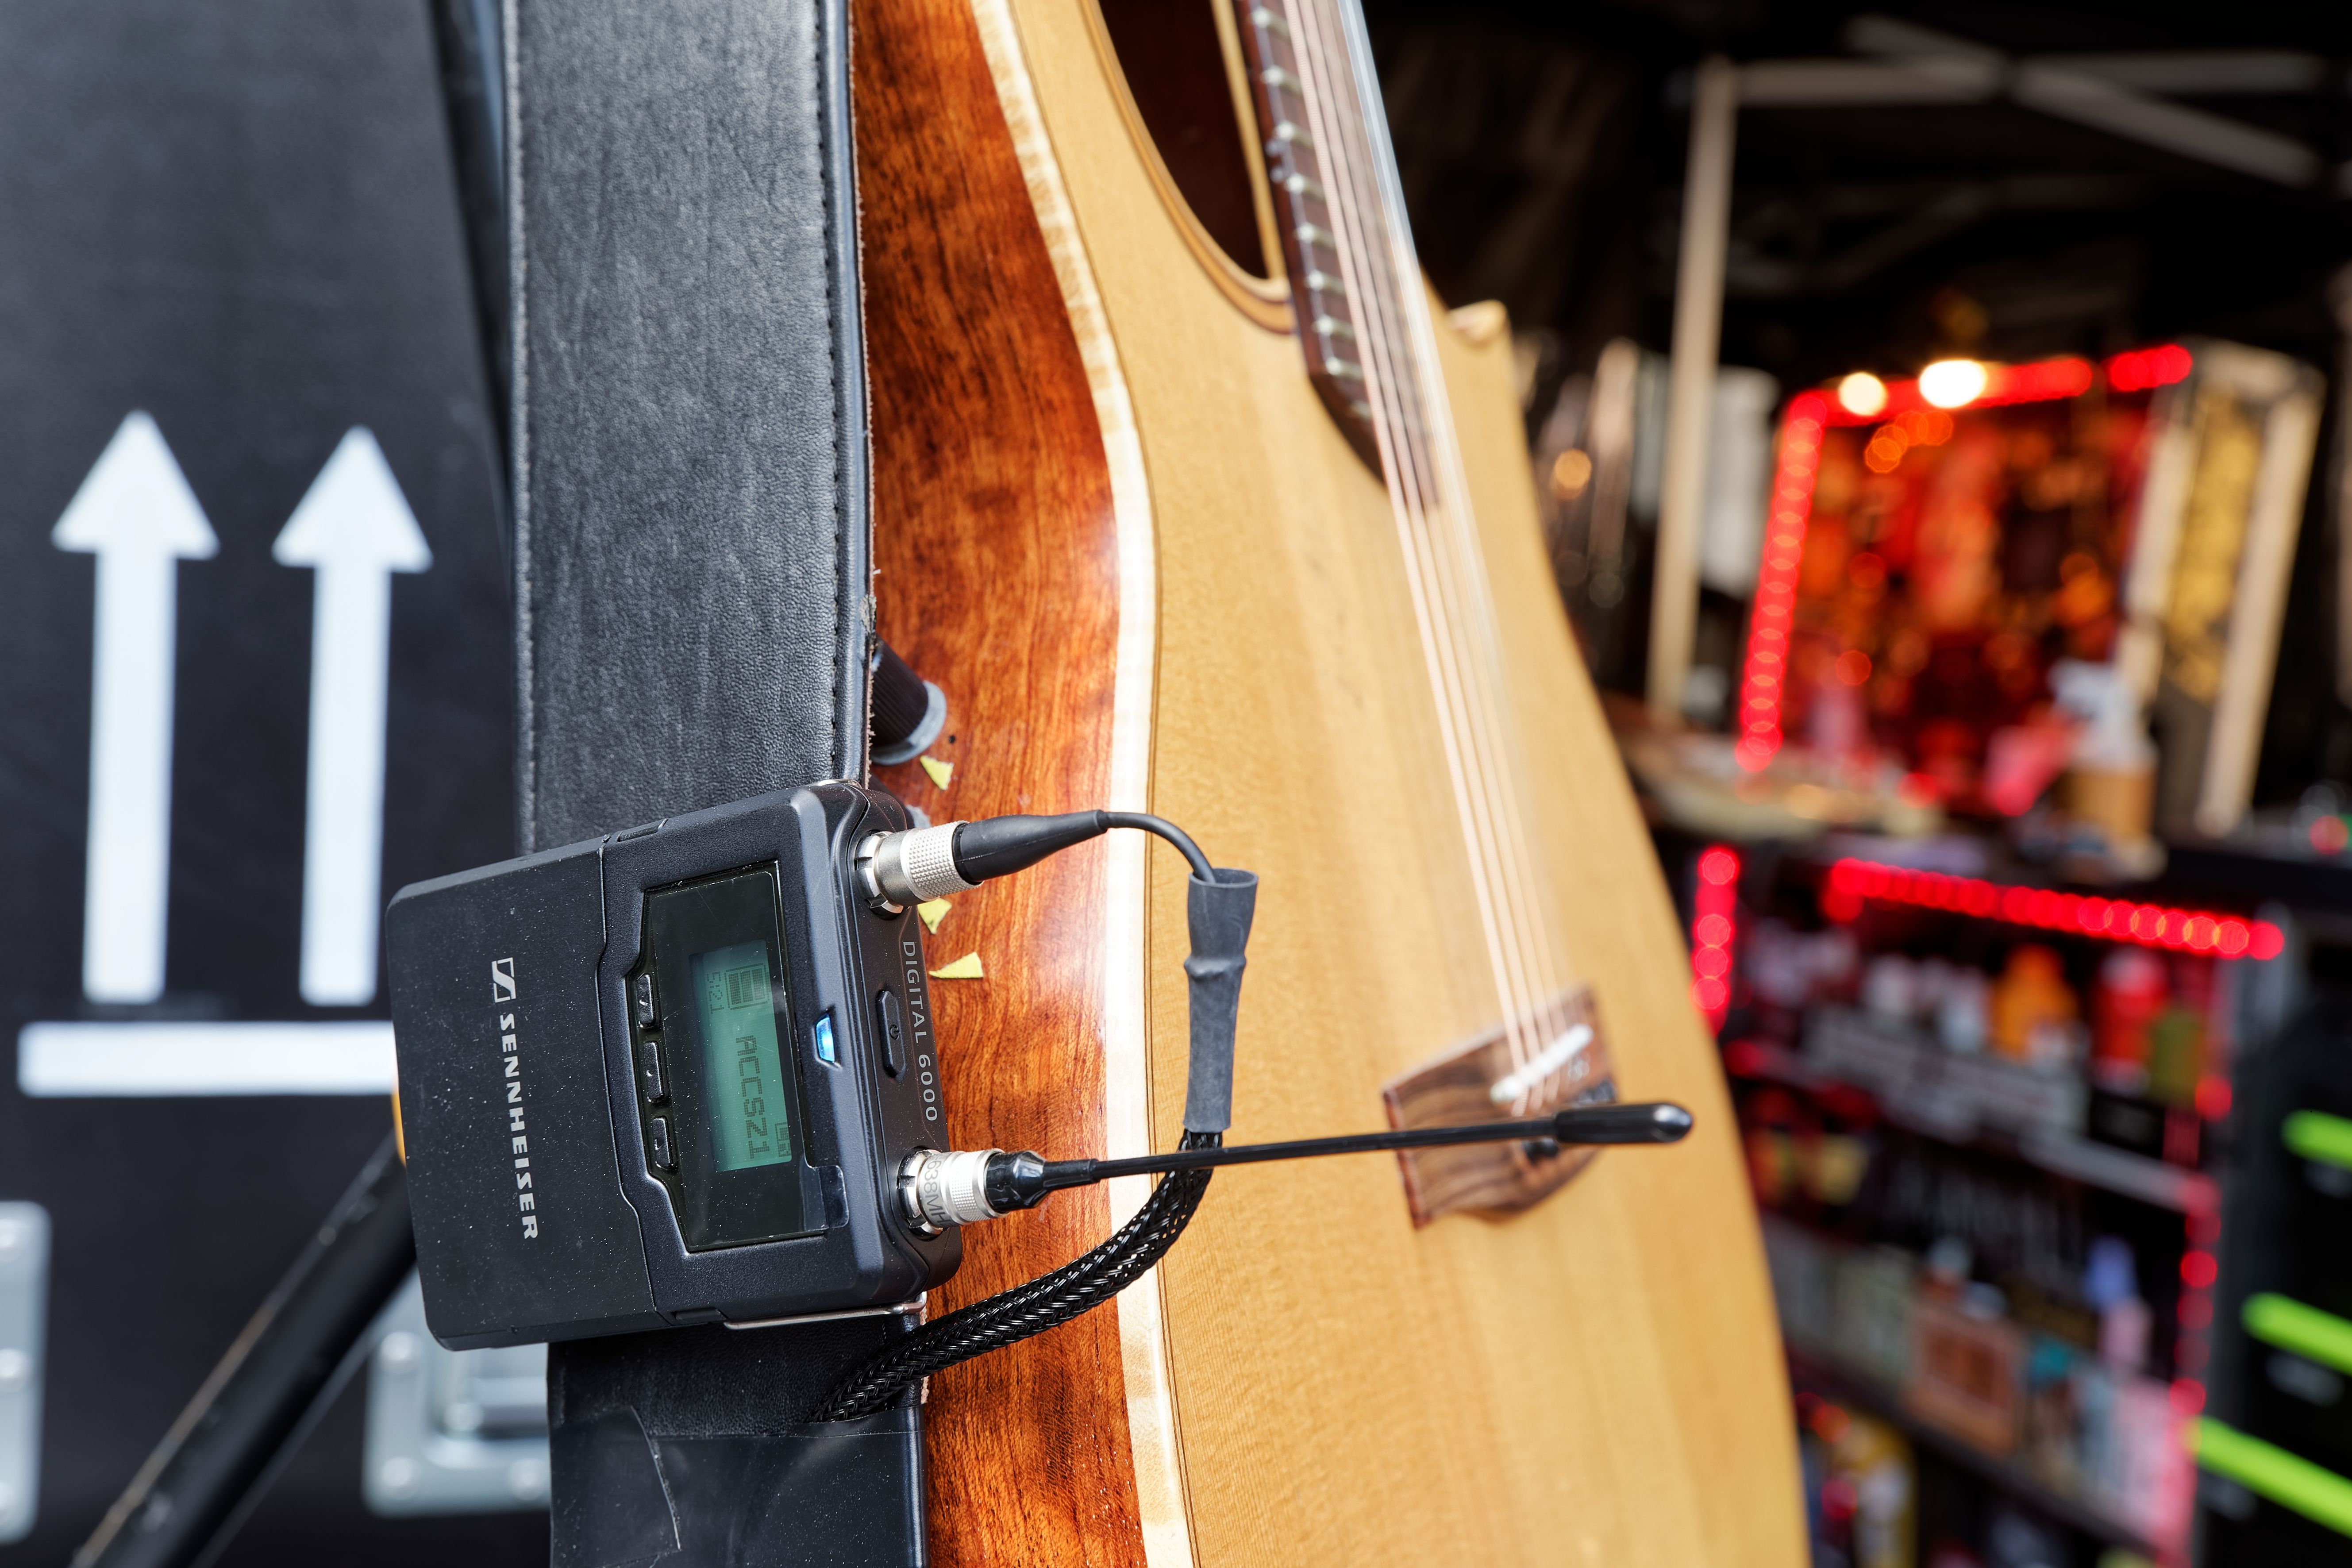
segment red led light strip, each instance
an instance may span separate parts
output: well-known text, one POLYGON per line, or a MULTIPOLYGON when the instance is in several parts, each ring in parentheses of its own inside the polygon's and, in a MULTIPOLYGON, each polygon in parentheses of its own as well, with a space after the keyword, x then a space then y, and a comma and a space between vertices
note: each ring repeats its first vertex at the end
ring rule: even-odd
POLYGON ((1737 929, 1737 891, 1741 862, 1737 851, 1718 844, 1705 850, 1697 858, 1692 932, 1692 1000, 1713 1029, 1719 1030, 1728 1005, 1737 929))
POLYGON ((2185 1423, 2201 1413, 2208 1398, 2204 1379, 2210 1355, 2210 1329, 2213 1315, 2213 1289, 2218 1279, 2218 1247, 2221 1226, 2218 1214, 2191 1214, 2186 1221, 2186 1243, 2179 1268, 2183 1288, 2178 1303, 2174 1361, 2176 1378, 2168 1392, 2173 1415, 2185 1423))
POLYGON ((2273 958, 2284 950, 2284 933, 2270 921, 1992 882, 1843 858, 1831 867, 1822 908, 1832 919, 1852 919, 1864 899, 1927 908, 2108 941, 2225 957, 2273 958))
POLYGON ((1741 738, 1734 751, 1739 765, 1751 772, 1763 768, 1783 742, 1779 721, 1798 576, 1819 459, 1822 435, 1832 406, 1829 398, 1809 391, 1791 399, 1783 422, 1765 543, 1752 609, 1738 713, 1741 738))
MULTIPOLYGON (((2073 397, 2088 391, 2103 368, 2109 389, 2121 394, 2146 391, 2185 379, 2194 363, 2189 350, 2169 344, 2113 355, 2100 368, 2083 359, 2070 356, 2018 365, 1988 364, 1985 390, 1960 408, 1996 406, 2073 397)), ((1867 415, 1853 412, 1832 399, 1827 422, 1838 427, 1875 424, 1933 406, 1921 395, 1916 379, 1885 383, 1885 405, 1867 415)))
MULTIPOLYGON (((1987 384, 1981 394, 1958 407, 1970 408, 2052 400, 2077 395, 2090 389, 2097 372, 2088 361, 2069 357, 2020 365, 1986 365, 1987 384)), ((1921 395, 1916 379, 1887 383, 1885 405, 1867 415, 1853 412, 1832 400, 1828 423, 1841 426, 1878 424, 1907 413, 1936 407, 1921 395)))
MULTIPOLYGON (((1798 575, 1824 428, 1881 423, 1927 407, 1916 379, 1886 384, 1886 405, 1866 416, 1853 413, 1820 392, 1804 392, 1792 398, 1784 417, 1765 541, 1753 605, 1737 719, 1740 737, 1734 756, 1750 773, 1763 768, 1784 742, 1780 721, 1798 575)), ((1983 407, 2073 397, 2089 390, 2096 374, 2089 361, 2069 357, 2012 366, 1989 365, 1986 390, 1962 407, 1983 407)), ((2102 366, 2111 391, 2137 392, 2177 382, 2188 376, 2194 362, 2188 349, 2171 344, 2112 355, 2102 366)))
POLYGON ((2118 392, 2138 392, 2185 380, 2194 364, 2189 350, 2176 343, 2116 354, 2106 361, 2105 367, 2110 389, 2118 392))

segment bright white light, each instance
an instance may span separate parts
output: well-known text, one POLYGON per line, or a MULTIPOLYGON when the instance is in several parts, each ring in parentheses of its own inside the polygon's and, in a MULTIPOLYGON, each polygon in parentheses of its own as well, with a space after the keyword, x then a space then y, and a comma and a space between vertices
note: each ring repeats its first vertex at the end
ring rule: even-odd
POLYGON ((1866 372, 1854 372, 1843 377, 1838 384, 1837 396, 1840 404, 1850 415, 1866 418, 1876 415, 1886 406, 1888 395, 1885 384, 1877 377, 1866 372))
POLYGON ((1921 371, 1918 383, 1921 398, 1934 406, 1949 409, 1962 407, 1984 394, 1988 382, 1988 371, 1982 363, 1969 360, 1948 360, 1933 363, 1921 371))

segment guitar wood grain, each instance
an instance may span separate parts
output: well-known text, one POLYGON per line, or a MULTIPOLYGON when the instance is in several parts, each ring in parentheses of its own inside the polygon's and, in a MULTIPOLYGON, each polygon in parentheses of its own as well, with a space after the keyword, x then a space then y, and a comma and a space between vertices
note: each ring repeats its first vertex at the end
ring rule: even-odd
MULTIPOLYGON (((877 781, 940 820, 1097 805, 1107 788, 1118 597, 1110 483, 1087 378, 968 8, 950 0, 857 0, 854 68, 874 444, 878 629, 950 700, 949 732, 928 754, 954 769, 945 790, 915 763, 877 770, 877 781)), ((926 1415, 932 1556, 937 1565, 1141 1563, 1117 1313, 1108 1309, 936 1376, 926 1415)), ((985 980, 933 982, 951 1144, 1097 1152, 1105 1149, 1099 934, 1106 850, 1097 844, 956 899, 928 945, 934 966, 977 952, 985 980)), ((962 1270, 931 1299, 934 1315, 1011 1287, 1070 1259, 1110 1233, 1108 1199, 1100 1190, 967 1233, 962 1270)))

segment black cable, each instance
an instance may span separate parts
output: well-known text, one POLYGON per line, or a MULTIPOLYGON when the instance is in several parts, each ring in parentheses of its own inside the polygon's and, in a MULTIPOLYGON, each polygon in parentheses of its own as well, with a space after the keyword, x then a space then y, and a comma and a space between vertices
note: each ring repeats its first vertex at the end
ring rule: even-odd
MULTIPOLYGON (((1229 1120, 1234 1016, 1256 879, 1243 871, 1220 874, 1187 832, 1159 816, 1097 809, 1049 816, 1009 816, 958 824, 949 843, 959 875, 974 883, 1026 868, 1058 851, 1119 827, 1148 831, 1181 852, 1193 873, 1187 904, 1194 952, 1185 966, 1192 993, 1192 1034, 1183 1151, 1218 1147, 1229 1120)), ((926 1375, 1066 1322, 1108 1300, 1152 1266, 1180 1237, 1196 1210, 1212 1172, 1194 1169, 1166 1176, 1135 1216, 1112 1237, 1065 1267, 929 1323, 855 1367, 838 1382, 811 1419, 833 1422, 878 1413, 926 1375)))
POLYGON ((1511 1142, 1561 1147, 1670 1143, 1680 1141, 1694 1126, 1689 1111, 1671 1102, 1573 1106, 1549 1115, 1488 1123, 1450 1125, 1228 1147, 1188 1145, 1174 1152, 1110 1160, 1045 1161, 1027 1152, 991 1155, 986 1192, 989 1203, 1000 1211, 1033 1207, 1049 1194, 1120 1177, 1348 1154, 1511 1142))
MULTIPOLYGON (((1110 1299, 1155 1264, 1182 1233, 1196 1211, 1213 1172, 1196 1169, 1168 1175, 1132 1219, 1107 1241, 1062 1268, 935 1321, 854 1368, 841 1379, 810 1419, 824 1423, 871 1415, 887 1408, 914 1384, 936 1372, 1067 1322, 1110 1299)), ((1179 1146, 1185 1149, 1214 1148, 1223 1135, 1188 1131, 1179 1146)))
POLYGON ((1061 850, 1097 837, 1117 826, 1153 833, 1177 848, 1184 857, 1194 875, 1208 882, 1216 880, 1207 857, 1183 829, 1155 815, 1094 809, 1046 816, 1013 815, 961 823, 955 826, 952 854, 958 871, 974 884, 1024 868, 1061 850))
POLYGON ((1186 859, 1192 874, 1204 881, 1215 882, 1216 877, 1205 854, 1184 830, 1165 819, 1150 814, 1104 811, 1101 815, 1107 826, 1138 829, 1156 835, 1177 848, 1186 859))
MULTIPOLYGON (((1193 869, 1187 896, 1191 1043, 1183 1138, 1176 1152, 1116 1160, 1045 1161, 1032 1152, 992 1151, 935 1156, 943 1163, 984 1161, 984 1204, 961 1214, 951 1202, 929 1218, 936 1224, 956 1224, 1034 1206, 1051 1192, 1129 1174, 1168 1173, 1142 1208, 1110 1239, 1059 1269, 946 1316, 882 1350, 844 1374, 810 1418, 820 1424, 874 1415, 898 1402, 910 1386, 934 1373, 1068 1321, 1114 1296, 1163 1256, 1191 1222, 1215 1165, 1518 1139, 1549 1154, 1564 1145, 1673 1142, 1689 1131, 1689 1112, 1671 1104, 1576 1106, 1549 1116, 1465 1126, 1402 1130, 1225 1149, 1222 1131, 1230 1124, 1233 1049, 1239 988, 1257 879, 1245 871, 1219 872, 1184 830, 1154 815, 1090 810, 1046 816, 1013 816, 956 824, 949 846, 957 874, 971 884, 1016 871, 1117 826, 1151 832, 1179 848, 1193 869)), ((881 882, 902 903, 931 895, 900 858, 881 882)), ((917 1188, 945 1180, 929 1165, 917 1188)))

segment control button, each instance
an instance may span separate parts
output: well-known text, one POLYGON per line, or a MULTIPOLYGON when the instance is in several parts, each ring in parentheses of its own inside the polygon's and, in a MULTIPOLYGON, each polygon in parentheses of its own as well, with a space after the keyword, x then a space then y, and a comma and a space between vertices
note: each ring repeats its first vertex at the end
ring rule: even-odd
POLYGON ((817 1019, 812 1030, 813 1043, 815 1053, 822 1061, 829 1065, 839 1065, 832 1017, 827 1013, 817 1019))
POLYGON ((640 1081, 643 1096, 647 1101, 659 1102, 667 1098, 667 1089, 660 1042, 657 1038, 649 1037, 643 1042, 640 1064, 640 1081))
POLYGON ((889 1076, 899 1077, 906 1068, 906 1046, 901 1007, 896 992, 886 989, 878 994, 876 1000, 877 1036, 882 1065, 889 1076))
POLYGON ((649 1139, 653 1162, 659 1168, 666 1171, 675 1169, 675 1159, 671 1146, 669 1120, 665 1116, 656 1115, 648 1119, 649 1139))
POLYGON ((650 972, 635 975, 633 984, 633 1008, 636 1024, 640 1026, 649 1026, 655 1020, 653 995, 653 983, 650 972))

